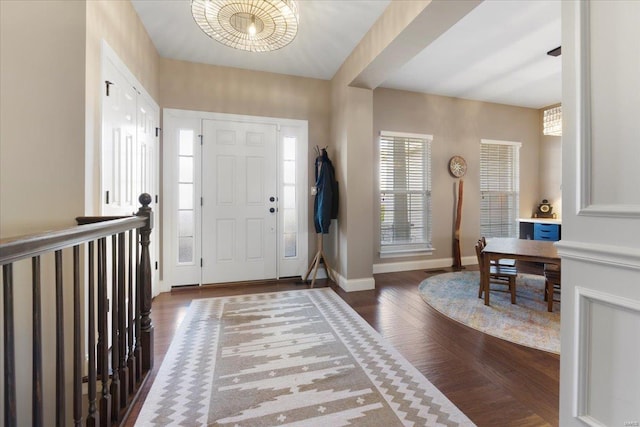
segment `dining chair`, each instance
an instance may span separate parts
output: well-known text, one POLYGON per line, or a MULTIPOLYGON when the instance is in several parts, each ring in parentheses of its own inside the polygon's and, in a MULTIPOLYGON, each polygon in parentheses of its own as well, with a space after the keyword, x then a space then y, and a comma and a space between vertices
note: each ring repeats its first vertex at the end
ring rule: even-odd
MULTIPOLYGON (((516 286, 517 270, 515 267, 505 266, 498 264, 491 264, 489 270, 489 284, 493 283, 495 284, 506 285, 511 295, 511 304, 516 304, 516 286)), ((483 276, 487 260, 485 256, 482 252, 483 248, 482 243, 478 242, 475 246, 476 254, 477 255, 481 278, 479 286, 478 297, 482 298, 484 289, 483 288, 483 276)))
POLYGON ((561 286, 561 270, 559 265, 553 264, 544 264, 545 288, 544 300, 547 301, 547 306, 548 312, 553 312, 554 294, 556 291, 559 293, 561 286))

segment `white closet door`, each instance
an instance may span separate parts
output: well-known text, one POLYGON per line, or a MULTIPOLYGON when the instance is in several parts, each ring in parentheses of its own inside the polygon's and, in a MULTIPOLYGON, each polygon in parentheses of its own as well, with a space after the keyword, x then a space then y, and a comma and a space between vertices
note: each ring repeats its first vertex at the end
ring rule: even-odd
POLYGON ((137 92, 122 73, 109 59, 104 61, 103 76, 103 121, 102 158, 102 215, 129 215, 137 209, 136 180, 135 175, 137 130, 136 125, 136 106, 137 92))
POLYGON ((153 296, 159 294, 159 263, 160 231, 157 225, 161 223, 157 199, 159 183, 159 107, 109 46, 103 42, 102 49, 102 98, 101 185, 101 215, 131 215, 136 213, 140 206, 139 195, 146 192, 152 196, 152 207, 155 218, 155 226, 150 237, 150 250, 152 273, 153 296))
POLYGON ((277 248, 277 204, 276 125, 212 120, 203 120, 202 175, 202 256, 203 260, 202 283, 220 283, 224 282, 269 279, 276 278, 277 248))

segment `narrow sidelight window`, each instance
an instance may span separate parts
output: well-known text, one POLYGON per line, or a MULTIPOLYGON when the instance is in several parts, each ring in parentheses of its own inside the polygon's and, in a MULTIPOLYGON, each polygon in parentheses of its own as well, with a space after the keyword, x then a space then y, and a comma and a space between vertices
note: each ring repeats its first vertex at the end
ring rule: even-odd
POLYGON ((178 148, 178 221, 177 227, 178 241, 178 264, 194 264, 195 224, 194 164, 194 131, 190 129, 179 129, 178 148))

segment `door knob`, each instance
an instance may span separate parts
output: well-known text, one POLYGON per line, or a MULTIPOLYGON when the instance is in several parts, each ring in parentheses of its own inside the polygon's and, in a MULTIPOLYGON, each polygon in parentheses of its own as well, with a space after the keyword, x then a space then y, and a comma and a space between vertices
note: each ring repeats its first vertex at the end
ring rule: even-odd
POLYGON ((274 213, 275 211, 275 207, 274 209, 273 207, 269 209, 269 212, 274 213))

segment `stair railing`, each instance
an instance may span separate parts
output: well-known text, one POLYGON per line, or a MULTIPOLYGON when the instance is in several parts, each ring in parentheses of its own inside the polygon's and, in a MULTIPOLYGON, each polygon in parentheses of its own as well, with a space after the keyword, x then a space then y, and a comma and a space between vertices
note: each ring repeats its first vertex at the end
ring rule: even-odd
POLYGON ((153 225, 150 195, 143 193, 139 199, 141 206, 134 217, 78 217, 80 225, 62 230, 0 241, 0 264, 2 268, 3 296, 3 420, 6 427, 29 424, 34 426, 53 425, 61 426, 72 425, 103 426, 118 425, 124 421, 154 362, 153 349, 153 327, 150 315, 152 292, 149 238, 153 225), (42 299, 42 282, 49 282, 42 270, 54 270, 55 296, 52 302, 55 313, 55 387, 44 387, 43 364, 42 306, 49 302, 42 299), (28 358, 16 353, 16 308, 23 314, 31 309, 31 376, 16 378, 16 363, 28 358), (29 275, 14 275, 14 264, 31 259, 31 307, 14 306, 14 290, 19 286, 29 286, 29 275), (16 385, 28 387, 15 381, 31 382, 31 402, 17 402, 16 385), (65 322, 65 293, 72 293, 73 322, 65 322), (45 412, 43 402, 55 402, 55 421, 45 412), (41 266, 41 256, 53 253, 54 266, 41 266), (63 263, 63 252, 72 253, 72 275, 68 274, 69 263, 63 263), (66 372, 65 356, 72 354, 73 374, 66 372), (64 345, 67 332, 73 335, 72 348, 64 345), (71 403, 66 385, 72 375, 71 403), (31 413, 24 414, 16 409, 30 406, 31 413), (68 419, 67 403, 72 407, 72 416, 68 419), (72 281, 64 281, 71 275, 72 281))

